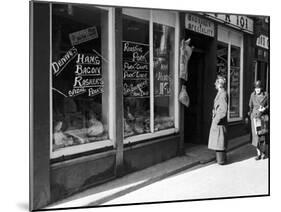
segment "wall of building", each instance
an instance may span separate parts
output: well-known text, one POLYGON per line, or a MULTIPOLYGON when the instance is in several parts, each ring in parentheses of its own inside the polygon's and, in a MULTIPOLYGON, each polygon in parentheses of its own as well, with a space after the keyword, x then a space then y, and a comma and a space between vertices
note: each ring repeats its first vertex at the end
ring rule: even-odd
POLYGON ((178 134, 174 136, 168 136, 160 138, 154 140, 150 140, 145 144, 141 144, 129 147, 125 147, 124 156, 124 174, 125 174, 146 168, 153 165, 166 160, 170 159, 178 155, 179 150, 179 146, 180 138, 178 134))
POLYGON ((115 152, 114 152, 108 156, 104 156, 99 158, 93 158, 92 156, 88 156, 84 158, 74 159, 72 162, 71 160, 60 164, 56 164, 52 165, 51 170, 51 203, 65 198, 73 194, 95 185, 100 184, 111 179, 115 177, 115 152))
POLYGON ((49 27, 40 27, 43 26, 49 26, 49 5, 45 3, 40 3, 34 4, 31 1, 30 6, 31 20, 30 34, 31 38, 30 45, 30 70, 31 68, 30 77, 30 209, 33 210, 47 205, 50 201, 50 156, 50 129, 49 106, 49 31, 49 27))

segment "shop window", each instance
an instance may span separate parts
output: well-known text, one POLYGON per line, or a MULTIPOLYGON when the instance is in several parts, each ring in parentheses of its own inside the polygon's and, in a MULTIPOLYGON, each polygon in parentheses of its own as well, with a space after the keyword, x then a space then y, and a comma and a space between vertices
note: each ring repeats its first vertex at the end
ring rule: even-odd
POLYGON ((150 75, 149 71, 150 69, 149 60, 150 56, 149 51, 149 22, 147 21, 128 16, 124 16, 123 21, 123 84, 124 106, 124 136, 125 138, 130 136, 147 133, 151 132, 150 127, 150 75))
POLYGON ((175 83, 177 83, 175 75, 176 63, 176 55, 175 51, 176 45, 175 32, 176 18, 176 13, 172 14, 168 12, 156 11, 137 9, 123 9, 123 68, 124 122, 124 137, 133 139, 125 139, 125 143, 132 141, 142 140, 147 136, 148 138, 176 132, 176 116, 178 112, 175 97, 176 92, 175 83))
POLYGON ((164 24, 153 23, 153 51, 154 71, 153 69, 154 75, 154 131, 157 131, 172 128, 174 127, 174 89, 174 51, 174 45, 175 39, 174 37, 175 31, 173 27, 162 25, 164 24))
POLYGON ((227 80, 227 84, 226 86, 229 98, 228 121, 236 121, 242 119, 242 104, 243 98, 242 94, 243 86, 243 63, 242 65, 243 59, 243 36, 236 32, 227 29, 223 27, 219 26, 218 29, 217 59, 217 75, 223 75, 227 80))
POLYGON ((230 91, 229 92, 230 96, 229 97, 229 117, 232 118, 239 118, 240 116, 240 69, 240 49, 239 47, 231 46, 231 50, 230 67, 229 86, 230 91))
POLYGON ((109 139, 109 89, 108 24, 108 11, 89 6, 85 7, 81 6, 68 4, 52 4, 51 28, 52 36, 52 42, 51 55, 52 61, 51 65, 52 121, 53 128, 52 133, 51 158, 55 158, 60 156, 73 154, 112 145, 109 139))

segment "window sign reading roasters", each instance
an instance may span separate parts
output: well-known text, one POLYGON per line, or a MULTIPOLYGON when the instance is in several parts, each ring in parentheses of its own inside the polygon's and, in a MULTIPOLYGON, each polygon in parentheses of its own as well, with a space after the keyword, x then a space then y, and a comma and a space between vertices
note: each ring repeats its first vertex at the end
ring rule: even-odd
POLYGON ((161 131, 166 130, 171 130, 175 129, 175 116, 176 110, 175 91, 174 87, 175 83, 175 35, 176 13, 165 12, 165 16, 161 11, 140 9, 123 9, 123 40, 122 44, 123 58, 123 85, 124 107, 124 138, 132 137, 131 141, 139 140, 133 136, 147 134, 151 137, 153 135, 161 135, 161 131), (168 23, 168 25, 162 23, 168 23))
POLYGON ((108 12, 94 7, 87 7, 87 10, 81 6, 77 6, 60 4, 52 4, 52 62, 51 66, 52 76, 52 106, 53 110, 52 119, 53 128, 52 139, 52 152, 56 153, 60 156, 59 152, 63 155, 67 154, 80 145, 84 145, 84 150, 96 148, 97 144, 109 138, 108 129, 109 116, 108 113, 108 62, 108 37, 107 20, 108 12))

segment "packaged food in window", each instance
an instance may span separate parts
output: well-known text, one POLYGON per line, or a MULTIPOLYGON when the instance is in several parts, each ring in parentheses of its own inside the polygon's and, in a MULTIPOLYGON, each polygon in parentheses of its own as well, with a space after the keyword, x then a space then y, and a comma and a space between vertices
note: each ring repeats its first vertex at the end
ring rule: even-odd
POLYGON ((55 126, 54 128, 54 132, 53 136, 54 144, 55 145, 58 147, 62 147, 66 146, 73 145, 73 139, 70 137, 64 134, 65 133, 61 130, 62 128, 63 123, 62 121, 58 121, 55 126))
POLYGON ((127 120, 124 120, 124 135, 125 137, 130 136, 134 134, 135 134, 133 130, 131 125, 129 124, 128 124, 127 120))
POLYGON ((89 126, 87 130, 88 137, 89 136, 99 136, 103 134, 104 130, 103 124, 101 122, 94 118, 93 118, 89 120, 89 126))
POLYGON ((134 130, 137 132, 135 133, 142 134, 144 131, 144 124, 141 122, 136 122, 134 128, 134 130))

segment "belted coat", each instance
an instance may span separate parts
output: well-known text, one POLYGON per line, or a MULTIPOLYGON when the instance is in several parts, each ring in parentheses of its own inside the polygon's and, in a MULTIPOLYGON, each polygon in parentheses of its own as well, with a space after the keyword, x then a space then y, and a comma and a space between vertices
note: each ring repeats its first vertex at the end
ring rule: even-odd
POLYGON ((210 149, 218 151, 222 151, 226 150, 227 146, 227 119, 228 101, 227 94, 225 90, 226 89, 222 89, 220 90, 219 90, 215 98, 214 102, 212 120, 209 136, 208 147, 210 149))
POLYGON ((249 102, 250 112, 251 123, 252 139, 252 145, 256 147, 259 145, 260 140, 266 139, 263 137, 265 136, 258 136, 254 127, 254 118, 260 117, 263 114, 268 112, 268 94, 265 92, 263 92, 259 95, 258 96, 255 92, 255 90, 251 95, 249 102), (263 113, 259 111, 260 106, 262 106, 266 109, 263 113))

